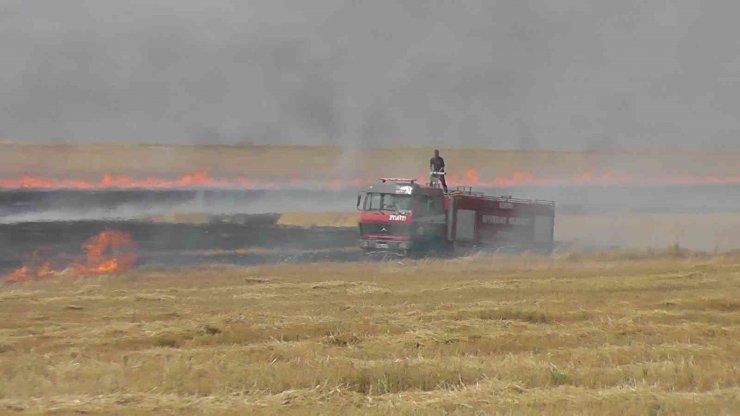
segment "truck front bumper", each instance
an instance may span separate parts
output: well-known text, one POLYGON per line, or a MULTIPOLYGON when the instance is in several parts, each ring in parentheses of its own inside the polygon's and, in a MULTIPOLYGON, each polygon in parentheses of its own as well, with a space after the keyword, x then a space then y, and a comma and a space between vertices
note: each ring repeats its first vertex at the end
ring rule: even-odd
POLYGON ((400 240, 402 241, 394 240, 365 239, 359 241, 360 248, 366 251, 409 251, 412 247, 412 241, 408 240, 400 240))

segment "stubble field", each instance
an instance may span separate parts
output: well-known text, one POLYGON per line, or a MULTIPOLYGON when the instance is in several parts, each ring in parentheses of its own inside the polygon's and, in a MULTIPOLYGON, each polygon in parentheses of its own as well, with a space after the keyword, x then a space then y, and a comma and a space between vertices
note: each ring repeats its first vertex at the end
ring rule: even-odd
POLYGON ((374 263, 290 265, 248 267, 207 266, 178 269, 139 268, 119 275, 76 279, 66 278, 3 286, 0 295, 0 413, 137 415, 142 414, 501 414, 600 415, 737 414, 740 397, 740 255, 694 256, 676 248, 666 251, 618 252, 547 257, 504 256, 374 263))
MULTIPOLYGON (((268 146, 105 144, 79 143, 27 143, 0 140, 0 178, 12 178, 22 173, 62 178, 82 179, 97 178, 104 174, 144 177, 149 175, 171 177, 203 170, 214 176, 234 176, 290 178, 294 177, 374 179, 383 176, 403 176, 423 174, 427 171, 432 149, 408 147, 359 149, 334 146, 268 146)), ((572 151, 525 151, 472 148, 442 148, 442 154, 449 165, 448 170, 465 179, 467 168, 475 168, 482 178, 507 177, 516 172, 524 172, 542 178, 569 178, 587 171, 598 175, 603 172, 647 178, 670 176, 737 176, 740 152, 594 152, 572 151)))

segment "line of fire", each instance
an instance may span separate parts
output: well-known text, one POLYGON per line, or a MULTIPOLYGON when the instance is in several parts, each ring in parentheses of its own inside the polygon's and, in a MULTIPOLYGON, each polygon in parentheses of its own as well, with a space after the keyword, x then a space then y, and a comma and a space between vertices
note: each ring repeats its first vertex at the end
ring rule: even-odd
MULTIPOLYGON (((206 171, 194 171, 172 178, 159 177, 155 176, 140 178, 124 175, 103 174, 99 179, 55 178, 37 174, 24 174, 17 177, 0 178, 0 189, 6 190, 23 189, 73 189, 94 190, 117 189, 167 189, 212 188, 257 189, 311 188, 336 189, 356 188, 374 180, 374 177, 317 179, 298 177, 281 178, 233 177, 224 177, 213 175, 206 171)), ((454 183, 462 183, 480 188, 523 186, 595 185, 676 185, 729 184, 740 184, 740 175, 706 175, 702 176, 681 174, 650 176, 646 177, 608 171, 584 171, 569 176, 555 177, 544 177, 526 172, 515 172, 490 178, 482 177, 476 168, 464 169, 464 175, 452 175, 447 179, 454 183)))

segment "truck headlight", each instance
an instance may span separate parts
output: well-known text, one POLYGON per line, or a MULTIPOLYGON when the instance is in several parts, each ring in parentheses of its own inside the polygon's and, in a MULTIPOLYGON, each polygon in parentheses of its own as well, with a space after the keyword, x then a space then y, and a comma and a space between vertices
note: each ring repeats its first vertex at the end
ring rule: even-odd
POLYGON ((399 249, 404 249, 404 250, 409 248, 410 247, 410 243, 405 241, 399 243, 399 249))

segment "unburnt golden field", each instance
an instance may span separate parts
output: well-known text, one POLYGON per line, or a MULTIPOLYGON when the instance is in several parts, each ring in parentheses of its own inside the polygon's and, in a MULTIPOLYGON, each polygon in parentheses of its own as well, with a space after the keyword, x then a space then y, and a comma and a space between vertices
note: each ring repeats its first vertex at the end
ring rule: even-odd
POLYGON ((140 268, 119 275, 73 279, 64 277, 0 287, 0 414, 206 415, 243 414, 488 414, 609 415, 738 414, 740 400, 740 255, 698 256, 675 248, 665 251, 625 252, 545 257, 519 256, 470 257, 448 260, 264 266, 255 267, 211 266, 178 269, 140 268))
MULTIPOLYGON (((129 175, 136 177, 156 176, 171 177, 203 170, 214 176, 280 177, 357 178, 368 180, 383 176, 416 175, 427 171, 432 147, 413 147, 355 149, 336 146, 282 146, 260 145, 255 146, 134 144, 111 143, 107 144, 85 143, 37 143, 4 141, 0 139, 0 179, 25 174, 77 179, 99 178, 102 174, 129 175)), ((482 178, 507 177, 516 172, 523 172, 542 178, 568 178, 584 172, 626 174, 647 178, 681 175, 702 177, 706 175, 737 176, 740 152, 682 152, 678 151, 644 152, 524 151, 473 148, 443 148, 442 153, 449 165, 449 171, 465 179, 467 168, 475 168, 482 178)), ((461 185, 472 185, 466 178, 461 185)))

